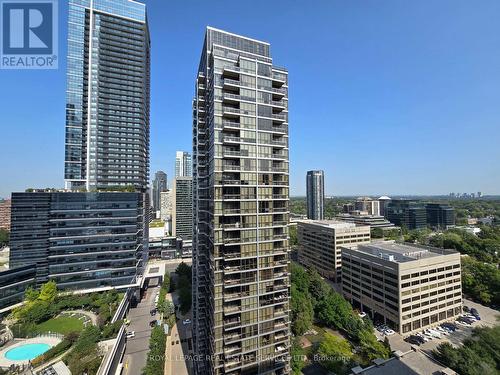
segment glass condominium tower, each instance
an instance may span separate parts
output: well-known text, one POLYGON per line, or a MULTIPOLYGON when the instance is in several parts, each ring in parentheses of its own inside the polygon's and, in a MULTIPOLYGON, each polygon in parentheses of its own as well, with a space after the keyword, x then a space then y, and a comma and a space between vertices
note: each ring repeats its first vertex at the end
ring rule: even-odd
POLYGON ((65 166, 65 184, 67 189, 92 191, 105 189, 111 186, 133 186, 136 191, 145 192, 148 186, 149 164, 150 61, 150 41, 145 4, 130 0, 69 0, 67 78, 65 166))
POLYGON ((194 351, 204 359, 195 363, 196 374, 285 374, 290 372, 288 357, 290 345, 290 305, 289 236, 288 232, 289 214, 288 99, 288 75, 286 69, 274 66, 267 43, 208 27, 206 33, 195 85, 195 98, 193 102, 193 203, 194 207, 193 268, 193 319, 194 351))
POLYGON ((307 215, 308 219, 317 220, 324 220, 324 171, 320 170, 313 170, 307 172, 306 182, 307 200, 307 215))

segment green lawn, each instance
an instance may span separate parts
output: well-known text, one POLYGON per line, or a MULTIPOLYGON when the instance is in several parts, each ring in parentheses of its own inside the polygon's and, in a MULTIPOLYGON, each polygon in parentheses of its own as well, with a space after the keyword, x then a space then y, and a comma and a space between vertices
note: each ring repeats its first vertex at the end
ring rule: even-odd
POLYGON ((48 332, 54 332, 64 334, 71 332, 79 332, 83 330, 83 322, 75 317, 64 316, 60 316, 46 321, 36 326, 35 331, 39 333, 48 332))

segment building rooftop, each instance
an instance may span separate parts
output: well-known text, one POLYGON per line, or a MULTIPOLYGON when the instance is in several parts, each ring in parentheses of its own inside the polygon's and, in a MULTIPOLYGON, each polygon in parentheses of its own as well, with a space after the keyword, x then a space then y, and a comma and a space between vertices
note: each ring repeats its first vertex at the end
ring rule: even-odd
POLYGON ((419 245, 398 243, 391 241, 385 241, 381 242, 373 243, 365 245, 359 245, 356 250, 370 255, 397 263, 402 263, 426 258, 430 258, 439 256, 452 254, 457 252, 453 250, 443 249, 419 245))
POLYGON ((315 220, 308 219, 304 220, 297 220, 298 223, 303 223, 316 225, 326 227, 324 228, 341 229, 348 229, 352 228, 365 226, 368 227, 368 225, 362 225, 350 222, 347 222, 339 220, 315 220))

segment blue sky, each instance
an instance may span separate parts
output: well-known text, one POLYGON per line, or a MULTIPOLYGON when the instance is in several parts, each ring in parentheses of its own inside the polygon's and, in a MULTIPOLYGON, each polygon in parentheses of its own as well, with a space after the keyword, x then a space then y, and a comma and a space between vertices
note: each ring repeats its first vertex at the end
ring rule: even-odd
MULTIPOLYGON (((176 150, 191 150, 191 101, 205 27, 209 25, 270 42, 274 63, 289 68, 291 195, 304 195, 305 174, 308 169, 325 169, 327 194, 337 195, 380 194, 434 194, 481 191, 490 194, 500 194, 500 2, 496 0, 468 1, 456 0, 424 1, 372 0, 334 0, 310 2, 290 0, 260 1, 181 1, 147 0, 152 43, 151 172, 162 169, 172 178, 176 150)), ((65 59, 61 57, 58 71, 0 70, 0 197, 30 187, 63 187, 65 79, 65 59)), ((66 54, 66 2, 60 0, 59 51, 62 57, 66 54)))

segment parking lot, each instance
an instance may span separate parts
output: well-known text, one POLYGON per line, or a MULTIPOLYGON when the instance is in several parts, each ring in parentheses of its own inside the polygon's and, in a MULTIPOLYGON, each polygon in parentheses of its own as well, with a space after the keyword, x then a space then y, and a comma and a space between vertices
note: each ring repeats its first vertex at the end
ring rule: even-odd
MULTIPOLYGON (((481 305, 469 300, 464 299, 463 305, 477 310, 482 320, 477 321, 470 326, 456 325, 459 329, 446 335, 441 335, 441 338, 435 338, 419 346, 419 349, 429 354, 441 343, 448 342, 455 346, 459 346, 466 339, 472 335, 473 328, 481 326, 493 326, 497 322, 496 317, 500 316, 500 312, 481 305)), ((378 339, 383 340, 388 336, 392 351, 399 350, 405 353, 411 349, 411 344, 404 341, 402 336, 397 333, 389 336, 384 335, 377 331, 375 331, 378 339)))

